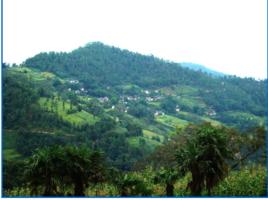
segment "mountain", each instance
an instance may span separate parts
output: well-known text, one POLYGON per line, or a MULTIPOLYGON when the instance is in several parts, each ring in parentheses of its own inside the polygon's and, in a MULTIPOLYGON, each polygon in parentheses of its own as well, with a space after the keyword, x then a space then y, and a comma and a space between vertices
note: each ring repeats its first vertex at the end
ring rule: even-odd
POLYGON ((189 170, 183 177, 190 159, 204 170, 198 170, 209 174, 210 180, 218 179, 218 175, 211 175, 211 169, 221 169, 229 167, 232 172, 215 189, 218 196, 239 194, 262 195, 266 194, 265 177, 266 170, 265 165, 266 86, 267 80, 256 81, 250 78, 243 79, 233 76, 213 76, 201 70, 192 70, 179 63, 165 61, 152 56, 147 56, 95 42, 91 43, 67 53, 61 52, 40 53, 18 66, 3 65, 3 191, 6 196, 57 195, 97 195, 98 189, 101 195, 122 195, 163 196, 166 186, 172 187, 178 196, 191 194, 186 189, 192 182, 189 178, 190 173, 196 177, 201 176, 189 170), (263 167, 251 168, 247 167, 243 170, 233 170, 232 166, 239 167, 240 163, 258 166, 263 163, 263 167), (208 167, 204 167, 203 163, 208 163, 208 167), (226 159, 223 163, 223 154, 226 159), (196 162, 197 155, 200 161, 196 162), (156 186, 156 178, 159 182, 156 186))
MULTIPOLYGON (((190 88, 195 91, 193 96, 200 97, 205 104, 217 112, 238 111, 248 112, 260 116, 265 115, 265 86, 266 80, 262 81, 256 81, 250 78, 244 79, 231 76, 221 77, 212 77, 199 71, 195 71, 181 67, 179 63, 166 62, 151 56, 145 56, 116 48, 97 42, 98 43, 92 43, 68 53, 42 53, 25 61, 24 65, 34 69, 51 72, 61 77, 78 79, 85 88, 88 88, 88 93, 97 96, 111 96, 111 94, 116 94, 127 85, 141 89, 162 89, 167 87, 170 91, 172 87, 178 90, 184 89, 184 87, 190 88), (107 87, 111 88, 108 91, 107 87)), ((181 96, 177 91, 173 91, 175 97, 181 96)), ((201 107, 197 103, 196 107, 201 107)))
POLYGON ((201 71, 209 74, 213 76, 221 77, 226 76, 226 74, 210 69, 202 65, 193 63, 183 62, 179 64, 183 67, 184 67, 197 71, 201 71))
POLYGON ((206 73, 182 67, 183 64, 164 61, 153 56, 147 56, 95 42, 76 49, 69 53, 61 52, 41 53, 27 60, 18 67, 5 67, 3 71, 4 135, 4 153, 8 158, 11 151, 13 155, 25 157, 31 155, 36 148, 59 144, 71 144, 80 145, 85 144, 94 148, 100 148, 105 152, 109 161, 118 168, 129 171, 136 161, 143 158, 151 152, 158 146, 166 142, 178 129, 182 129, 190 123, 195 123, 209 122, 215 125, 222 125, 237 128, 243 131, 255 126, 265 125, 266 115, 266 80, 259 81, 249 78, 244 79, 232 76, 211 76, 206 73))

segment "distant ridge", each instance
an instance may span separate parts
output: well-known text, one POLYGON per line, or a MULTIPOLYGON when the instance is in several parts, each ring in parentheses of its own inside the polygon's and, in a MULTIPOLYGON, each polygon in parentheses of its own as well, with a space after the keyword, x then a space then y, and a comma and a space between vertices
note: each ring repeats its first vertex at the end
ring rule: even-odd
POLYGON ((183 67, 184 67, 197 71, 201 71, 209 74, 213 76, 220 77, 222 77, 226 75, 226 74, 213 70, 210 69, 202 65, 193 63, 183 62, 179 64, 183 67))

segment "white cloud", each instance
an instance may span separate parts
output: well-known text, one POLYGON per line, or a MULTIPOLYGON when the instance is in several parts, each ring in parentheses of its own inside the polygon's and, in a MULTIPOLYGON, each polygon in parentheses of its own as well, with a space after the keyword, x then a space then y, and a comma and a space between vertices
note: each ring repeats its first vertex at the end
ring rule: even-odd
POLYGON ((4 62, 19 63, 41 51, 69 51, 92 41, 99 41, 145 54, 151 54, 169 60, 181 62, 195 62, 226 73, 261 78, 266 77, 267 61, 266 39, 267 35, 266 0, 165 0, 159 1, 151 0, 32 0, 4 0, 4 62))

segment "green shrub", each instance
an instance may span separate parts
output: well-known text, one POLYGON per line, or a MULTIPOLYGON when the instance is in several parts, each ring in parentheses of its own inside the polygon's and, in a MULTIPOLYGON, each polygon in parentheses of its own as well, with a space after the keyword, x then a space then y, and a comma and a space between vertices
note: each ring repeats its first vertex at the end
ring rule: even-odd
POLYGON ((252 167, 244 167, 246 168, 239 170, 241 171, 234 171, 230 173, 228 177, 225 178, 223 182, 221 182, 218 186, 214 188, 213 192, 213 196, 266 196, 267 178, 267 171, 265 167, 263 166, 256 166, 252 167))

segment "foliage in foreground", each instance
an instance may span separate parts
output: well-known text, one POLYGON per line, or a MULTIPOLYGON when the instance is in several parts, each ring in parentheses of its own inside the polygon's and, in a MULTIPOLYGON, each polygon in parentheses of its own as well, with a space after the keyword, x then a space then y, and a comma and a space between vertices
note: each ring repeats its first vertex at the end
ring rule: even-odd
POLYGON ((224 128, 217 128, 212 126, 208 123, 207 123, 193 129, 192 130, 192 137, 186 138, 186 144, 179 150, 178 155, 178 163, 182 171, 189 171, 192 176, 192 180, 189 182, 188 187, 191 191, 192 195, 201 195, 202 190, 205 189, 207 190, 209 195, 211 194, 211 189, 221 181, 228 172, 228 166, 225 159, 231 158, 231 152, 227 148, 227 135, 223 129, 224 128))
POLYGON ((212 194, 216 196, 266 196, 267 194, 267 169, 263 166, 258 166, 254 167, 246 167, 243 169, 239 171, 232 171, 228 177, 223 181, 213 190, 212 194))
MULTIPOLYGON (((233 171, 217 186, 213 189, 211 195, 214 196, 266 196, 266 189, 267 185, 266 181, 267 175, 266 176, 267 169, 263 166, 253 166, 251 167, 245 167, 238 171, 233 171)), ((150 191, 149 196, 166 196, 165 188, 165 184, 153 184, 153 175, 155 172, 148 170, 143 172, 133 173, 126 176, 134 178, 130 180, 138 179, 140 184, 146 187, 145 189, 137 188, 130 186, 128 190, 129 191, 128 196, 144 196, 143 194, 144 190, 146 192, 150 191)), ((99 184, 97 185, 98 191, 98 196, 121 196, 120 191, 117 186, 116 186, 111 183, 106 183, 101 185, 99 184)), ((190 191, 186 190, 188 182, 191 179, 188 173, 186 176, 180 179, 175 183, 174 188, 174 196, 190 196, 190 191)), ((28 187, 21 188, 14 188, 14 189, 5 191, 5 196, 31 196, 31 189, 28 187)), ((90 187, 86 189, 85 196, 96 196, 95 191, 90 187)), ((72 188, 66 188, 65 194, 66 196, 69 191, 70 193, 72 188)), ((202 195, 208 195, 203 190, 202 195)))
POLYGON ((104 181, 105 175, 104 161, 102 156, 99 151, 95 151, 91 152, 91 150, 83 147, 81 148, 69 146, 65 147, 58 146, 54 146, 49 148, 40 149, 29 159, 26 172, 26 180, 28 180, 32 195, 36 195, 40 194, 44 196, 64 195, 64 191, 65 187, 73 187, 74 192, 72 193, 76 196, 85 196, 85 188, 90 184, 95 185, 104 181))
MULTIPOLYGON (((246 143, 233 131, 223 127, 215 127, 208 123, 199 125, 190 125, 185 130, 179 131, 177 135, 181 139, 177 149, 173 147, 172 151, 178 156, 175 156, 175 162, 168 162, 166 166, 158 168, 153 168, 153 165, 147 165, 146 168, 131 172, 121 171, 112 167, 108 167, 104 162, 104 158, 100 152, 92 150, 84 146, 79 147, 73 146, 55 146, 39 149, 26 163, 26 178, 23 186, 12 191, 6 190, 7 195, 19 194, 24 195, 49 196, 83 196, 87 195, 96 196, 102 195, 109 196, 172 196, 176 195, 181 196, 199 196, 203 195, 232 196, 251 195, 258 196, 265 195, 266 181, 266 169, 260 166, 247 168, 248 164, 245 160, 248 160, 249 156, 255 156, 255 162, 267 154, 263 151, 265 128, 258 128, 252 131, 253 138, 246 143)), ((244 139, 252 138, 247 136, 244 139)))

